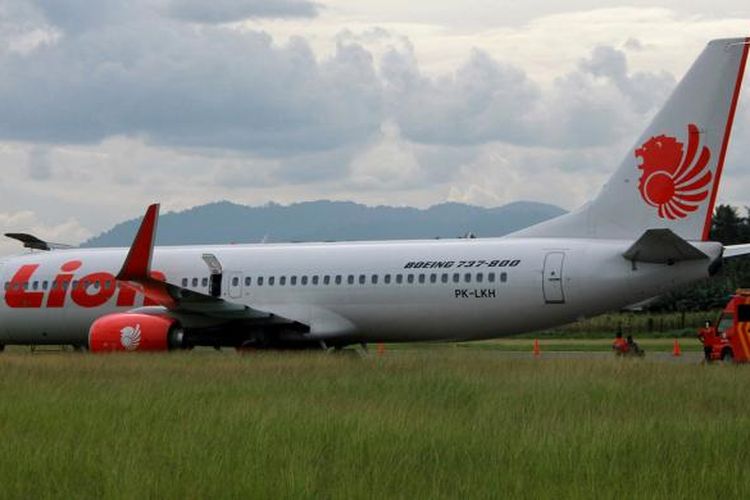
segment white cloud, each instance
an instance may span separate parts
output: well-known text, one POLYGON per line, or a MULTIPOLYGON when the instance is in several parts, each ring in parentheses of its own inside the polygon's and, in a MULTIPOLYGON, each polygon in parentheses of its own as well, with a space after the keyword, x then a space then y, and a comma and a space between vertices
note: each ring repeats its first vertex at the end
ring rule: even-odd
MULTIPOLYGON (((708 38, 746 32, 750 22, 750 6, 737 2, 711 2, 712 16, 696 15, 708 2, 640 2, 622 8, 610 1, 578 0, 555 4, 534 0, 523 4, 483 0, 419 2, 327 0, 311 18, 296 8, 313 2, 290 0, 272 5, 298 18, 259 19, 261 2, 229 0, 209 5, 184 0, 179 5, 192 10, 180 20, 170 14, 170 0, 98 3, 8 0, 0 5, 0 160, 0 213, 33 212, 31 225, 47 231, 73 222, 86 234, 102 231, 116 222, 139 215, 149 202, 162 201, 166 211, 222 199, 248 204, 283 203, 323 198, 381 204, 424 206, 449 200, 495 205, 522 199, 546 201, 572 209, 596 192, 708 38), (226 25, 244 16, 252 20, 226 25)), ((743 105, 729 153, 720 201, 750 204, 750 177, 740 169, 750 156, 750 111, 743 105)))

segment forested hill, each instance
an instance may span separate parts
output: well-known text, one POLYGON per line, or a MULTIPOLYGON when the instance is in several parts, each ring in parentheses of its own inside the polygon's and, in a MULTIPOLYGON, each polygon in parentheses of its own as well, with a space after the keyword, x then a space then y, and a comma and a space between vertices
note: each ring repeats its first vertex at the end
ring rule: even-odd
MULTIPOLYGON (((547 204, 532 202, 518 202, 495 208, 485 208, 456 203, 444 203, 425 209, 383 206, 371 207, 350 202, 314 201, 283 206, 276 204, 254 207, 224 202, 211 203, 180 212, 163 214, 159 223, 157 241, 162 245, 312 241, 379 240, 386 239, 455 238, 471 232, 480 237, 500 236, 565 213, 561 208, 547 204)), ((140 219, 134 219, 119 224, 110 230, 86 242, 83 246, 96 247, 130 245, 140 219)))

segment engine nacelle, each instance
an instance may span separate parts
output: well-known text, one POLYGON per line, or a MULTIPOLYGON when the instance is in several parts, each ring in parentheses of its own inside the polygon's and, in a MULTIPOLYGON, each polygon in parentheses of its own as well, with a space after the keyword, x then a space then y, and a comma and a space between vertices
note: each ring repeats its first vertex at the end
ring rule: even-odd
POLYGON ((165 351, 183 346, 184 333, 180 325, 175 319, 163 316, 157 316, 142 314, 119 313, 104 316, 96 320, 89 329, 89 348, 91 352, 140 351, 165 351))

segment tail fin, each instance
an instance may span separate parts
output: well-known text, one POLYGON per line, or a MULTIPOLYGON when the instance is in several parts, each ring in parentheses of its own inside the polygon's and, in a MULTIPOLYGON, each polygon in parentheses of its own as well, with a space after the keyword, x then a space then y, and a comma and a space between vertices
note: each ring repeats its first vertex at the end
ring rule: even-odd
POLYGON ((737 38, 711 41, 675 89, 671 96, 595 199, 574 212, 515 233, 511 237, 574 237, 636 239, 648 229, 667 228, 686 240, 707 240, 712 215, 744 72, 750 38, 737 38))

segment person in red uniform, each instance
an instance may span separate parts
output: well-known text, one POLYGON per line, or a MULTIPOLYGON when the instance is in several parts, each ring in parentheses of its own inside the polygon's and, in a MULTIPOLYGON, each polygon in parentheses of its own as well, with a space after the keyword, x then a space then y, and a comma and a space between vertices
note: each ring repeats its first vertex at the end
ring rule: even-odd
POLYGON ((624 339, 621 332, 618 332, 614 341, 612 347, 616 354, 620 355, 624 355, 628 352, 629 348, 628 342, 624 339))

